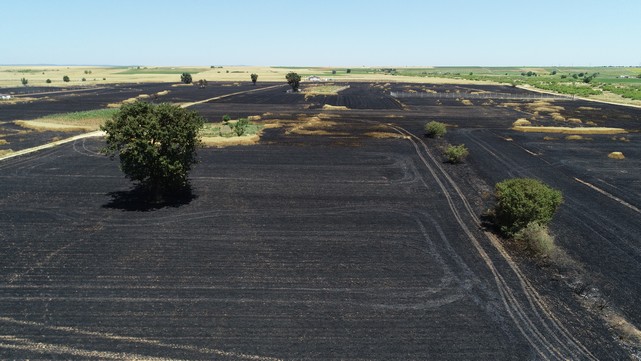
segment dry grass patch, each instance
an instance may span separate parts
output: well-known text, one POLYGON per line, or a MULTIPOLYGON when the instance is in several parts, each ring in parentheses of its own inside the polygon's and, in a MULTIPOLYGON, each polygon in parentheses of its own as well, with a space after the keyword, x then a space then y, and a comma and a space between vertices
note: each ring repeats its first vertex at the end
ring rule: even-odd
POLYGON ((461 102, 464 105, 471 106, 473 105, 472 101, 471 101, 468 99, 462 99, 461 102))
POLYGON ((625 341, 639 345, 641 344, 641 331, 628 321, 620 315, 615 314, 611 314, 606 317, 607 324, 625 341))
POLYGON ((250 121, 257 121, 262 119, 263 118, 259 115, 252 115, 254 116, 249 116, 246 118, 250 121))
POLYGON ((569 118, 566 120, 570 123, 575 124, 582 124, 582 123, 581 119, 577 118, 569 118))
POLYGON ((163 96, 169 94, 170 92, 169 90, 166 90, 158 92, 155 94, 158 96, 163 96))
POLYGON ((530 126, 531 124, 532 123, 528 120, 524 118, 519 118, 521 119, 517 119, 513 124, 513 126, 530 126))
POLYGON ((0 104, 11 104, 28 103, 37 100, 37 98, 23 97, 11 97, 10 99, 2 100, 0 100, 0 104))
POLYGON ((407 139, 408 137, 398 133, 393 132, 375 131, 370 131, 372 132, 368 132, 364 133, 364 135, 369 137, 381 139, 407 139))
POLYGON ((560 138, 555 137, 545 136, 543 139, 546 141, 558 140, 560 138))
POLYGON ((245 136, 223 137, 221 136, 217 137, 205 136, 201 137, 201 141, 203 145, 210 147, 216 147, 220 148, 229 146, 246 145, 250 145, 258 143, 260 139, 260 134, 253 134, 255 135, 245 136))
POLYGON ((564 117, 559 113, 553 112, 555 113, 550 113, 550 115, 554 121, 563 122, 567 121, 566 120, 565 117, 564 117))
POLYGON ((567 140, 592 140, 592 138, 584 137, 581 135, 569 135, 564 138, 567 140))
POLYGON ((24 121, 20 120, 13 123, 24 128, 40 131, 44 131, 49 130, 66 132, 81 131, 86 131, 95 130, 98 128, 91 126, 73 125, 52 123, 39 121, 24 121))
POLYGON ((0 156, 8 155, 9 154, 13 153, 13 150, 9 149, 0 149, 0 156))
POLYGON ((625 159, 625 157, 623 153, 621 152, 612 152, 608 154, 608 158, 615 159, 625 159))
POLYGON ((10 143, 4 139, 0 139, 0 145, 6 145, 10 143))
POLYGON ((629 139, 625 137, 614 137, 610 138, 614 141, 629 142, 630 142, 630 139, 629 139))
POLYGON ((322 108, 324 110, 351 110, 346 106, 336 106, 328 104, 324 104, 322 108))
POLYGON ((620 134, 627 133, 626 129, 619 128, 597 127, 564 127, 542 126, 514 126, 512 129, 517 131, 524 132, 552 133, 567 134, 580 134, 582 135, 591 134, 595 135, 600 134, 620 134))
POLYGON ((557 113, 561 111, 565 110, 565 108, 561 106, 552 105, 550 102, 546 101, 535 101, 525 105, 532 111, 534 111, 550 113, 557 113))
POLYGON ((598 108, 584 106, 580 106, 582 107, 578 107, 577 110, 590 111, 598 111, 602 109, 598 108))

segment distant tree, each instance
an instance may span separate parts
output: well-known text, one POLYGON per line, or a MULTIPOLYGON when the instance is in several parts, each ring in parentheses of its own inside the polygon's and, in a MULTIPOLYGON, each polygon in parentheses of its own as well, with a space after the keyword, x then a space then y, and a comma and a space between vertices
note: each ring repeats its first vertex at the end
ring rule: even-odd
POLYGON ((70 80, 70 78, 69 77, 65 75, 64 77, 63 75, 63 81, 65 82, 69 82, 70 80))
POLYGON ((208 84, 207 80, 203 79, 200 79, 198 82, 199 88, 205 88, 208 84))
POLYGON ((21 77, 21 83, 23 86, 27 86, 28 82, 28 79, 27 79, 23 77, 22 79, 21 77))
POLYGON ((346 69, 346 73, 349 74, 351 73, 351 69, 346 69))
POLYGON ((299 87, 301 78, 298 74, 294 72, 289 72, 286 76, 287 83, 291 86, 293 91, 297 91, 299 87))
POLYGON ((584 77, 585 74, 582 72, 578 74, 578 77, 584 77))
POLYGON ((551 75, 556 75, 557 74, 557 70, 553 70, 551 73, 551 75))
POLYGON ((250 76, 251 80, 254 85, 256 84, 258 78, 258 74, 252 73, 250 76))
POLYGON ((190 73, 189 73, 186 72, 181 74, 181 82, 185 84, 191 84, 192 82, 192 77, 190 73))
POLYGON ((572 74, 572 78, 577 79, 578 79, 578 75, 576 74, 572 74))
POLYGON ((332 70, 332 73, 333 75, 336 74, 336 70, 332 70))
POLYGON ((188 186, 188 173, 196 161, 196 149, 199 144, 199 134, 204 122, 203 118, 196 113, 167 103, 156 105, 145 102, 139 101, 134 103, 123 105, 117 113, 100 128, 107 133, 106 140, 107 146, 103 152, 112 157, 119 155, 121 169, 130 180, 136 182, 156 197, 170 194, 175 191, 179 191, 188 186))
POLYGON ((563 74, 562 76, 561 74, 561 79, 566 79, 567 77, 567 75, 563 74))
POLYGON ((51 79, 46 79, 46 83, 48 84, 52 83, 51 79))
POLYGON ((86 82, 86 78, 82 77, 84 78, 80 79, 84 82, 85 80, 86 82))

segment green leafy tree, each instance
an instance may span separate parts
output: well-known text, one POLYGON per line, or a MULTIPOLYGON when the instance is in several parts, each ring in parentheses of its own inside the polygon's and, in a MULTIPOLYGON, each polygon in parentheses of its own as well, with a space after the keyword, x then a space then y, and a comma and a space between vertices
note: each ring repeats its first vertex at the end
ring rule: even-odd
POLYGON ((301 78, 298 74, 294 72, 289 72, 286 76, 287 83, 291 86, 293 91, 298 91, 300 84, 301 78))
POLYGON ((181 82, 185 84, 191 84, 192 82, 192 75, 189 73, 186 72, 181 74, 181 82))
POLYGON ((23 77, 22 79, 21 77, 21 82, 23 86, 27 86, 28 82, 28 79, 27 79, 23 77))
POLYGON ((258 74, 253 73, 250 75, 252 83, 255 85, 257 81, 258 77, 258 74))
POLYGON ((346 69, 346 73, 349 74, 351 73, 351 69, 346 69))
POLYGON ((512 178, 496 184, 495 189, 496 205, 494 209, 495 221, 503 233, 511 236, 528 226, 531 223, 537 223, 544 226, 550 222, 557 209, 563 201, 561 192, 552 188, 541 182, 535 179, 525 178, 512 178))
POLYGON ((332 73, 333 75, 336 74, 336 70, 332 70, 332 73))
POLYGON ((199 114, 167 103, 156 105, 140 101, 130 104, 126 104, 109 120, 100 128, 107 133, 105 153, 113 157, 118 154, 121 163, 120 167, 128 178, 157 196, 162 196, 171 192, 183 189, 188 185, 188 173, 196 161, 196 149, 200 142, 199 137, 199 132, 205 122, 199 114))
POLYGON ((46 83, 48 84, 52 83, 51 79, 46 79, 46 83))
POLYGON ((65 82, 69 82, 70 80, 70 78, 66 75, 64 76, 63 77, 63 81, 65 82))

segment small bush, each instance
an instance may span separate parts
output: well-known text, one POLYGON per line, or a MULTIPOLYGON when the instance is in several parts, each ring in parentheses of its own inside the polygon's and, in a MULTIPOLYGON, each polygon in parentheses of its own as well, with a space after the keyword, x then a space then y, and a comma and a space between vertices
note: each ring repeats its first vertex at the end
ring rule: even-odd
POLYGON ((433 121, 429 121, 431 122, 426 123, 424 127, 425 132, 428 137, 432 137, 437 138, 443 137, 446 133, 446 127, 444 123, 433 121))
POLYGON ((80 79, 84 82, 85 80, 86 82, 86 78, 82 77, 84 78, 80 79))
POLYGON ((48 84, 52 83, 51 79, 46 79, 46 83, 48 84))
POLYGON ((235 132, 237 136, 241 136, 244 135, 249 125, 249 120, 246 118, 240 118, 233 126, 232 128, 234 132, 235 132))
POLYGON ((469 155, 469 151, 464 144, 453 146, 455 145, 449 145, 446 149, 444 153, 450 163, 455 164, 462 163, 465 158, 469 155))
POLYGON ((561 192, 552 188, 537 180, 526 178, 515 178, 503 181, 497 184, 495 188, 496 205, 494 209, 495 221, 503 233, 509 236, 513 235, 533 222, 546 226, 550 221, 563 200, 561 192))
POLYGON ((63 81, 65 82, 69 82, 70 80, 70 78, 69 77, 65 75, 64 77, 63 75, 63 81))
POLYGON ((530 251, 538 255, 545 256, 550 256, 555 248, 554 237, 550 235, 547 227, 546 226, 536 222, 531 222, 524 228, 517 232, 514 236, 514 240, 526 247, 530 251))
POLYGON ((22 79, 21 77, 21 83, 23 86, 27 86, 28 82, 28 79, 27 79, 23 77, 22 79))
POLYGON ((231 119, 232 118, 228 115, 226 114, 222 116, 222 123, 225 125, 227 125, 231 119))

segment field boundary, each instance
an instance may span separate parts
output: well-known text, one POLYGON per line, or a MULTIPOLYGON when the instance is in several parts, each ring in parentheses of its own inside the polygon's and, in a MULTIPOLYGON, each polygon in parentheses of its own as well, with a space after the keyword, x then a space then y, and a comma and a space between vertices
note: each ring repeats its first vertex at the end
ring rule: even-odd
POLYGON ((392 91, 389 95, 395 98, 425 98, 448 99, 495 99, 518 100, 539 100, 543 99, 550 100, 574 100, 575 98, 563 95, 546 93, 524 94, 515 94, 491 92, 475 93, 441 93, 419 92, 396 92, 392 91))
POLYGON ((75 141, 81 139, 93 137, 101 137, 106 134, 102 131, 95 131, 93 132, 85 133, 68 138, 44 144, 39 146, 33 147, 10 153, 0 157, 0 161, 19 156, 23 155, 28 154, 42 150, 52 148, 57 146, 75 141))

